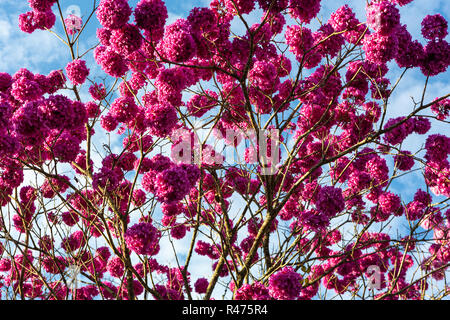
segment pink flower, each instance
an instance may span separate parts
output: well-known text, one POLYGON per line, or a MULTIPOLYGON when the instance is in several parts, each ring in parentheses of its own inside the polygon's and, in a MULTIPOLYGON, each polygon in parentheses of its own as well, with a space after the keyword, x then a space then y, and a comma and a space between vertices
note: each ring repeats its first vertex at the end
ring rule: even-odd
POLYGON ((150 133, 159 137, 164 137, 170 134, 174 128, 178 120, 176 109, 167 103, 158 103, 158 104, 147 106, 145 107, 147 108, 145 112, 146 122, 148 126, 150 133))
POLYGON ((5 72, 0 72, 0 91, 4 91, 8 89, 12 84, 13 83, 11 75, 5 72))
POLYGON ((205 95, 195 95, 188 101, 186 106, 191 115, 195 117, 201 117, 207 112, 217 105, 217 101, 218 97, 216 93, 207 89, 205 91, 205 95))
POLYGON ((321 0, 290 0, 288 8, 289 8, 289 13, 293 18, 298 19, 303 23, 307 24, 315 17, 316 17, 320 10, 321 6, 320 4, 321 0))
POLYGON ((406 6, 404 5, 408 4, 414 0, 391 0, 401 6, 406 6))
POLYGON ((403 171, 407 171, 411 169, 414 165, 414 159, 410 151, 401 151, 400 153, 395 156, 394 157, 394 161, 397 168, 403 171))
POLYGON ((104 99, 106 95, 106 89, 104 85, 96 83, 89 87, 89 93, 90 93, 92 98, 95 100, 99 101, 104 99))
POLYGON ((450 114, 450 99, 448 98, 446 99, 441 100, 438 102, 434 103, 431 107, 431 111, 435 114, 437 115, 437 119, 441 120, 445 120, 450 114))
POLYGON ((450 152, 450 138, 444 135, 438 134, 434 134, 429 136, 428 135, 425 145, 426 152, 425 159, 436 162, 440 162, 447 159, 447 157, 450 152))
POLYGON ((249 285, 250 284, 245 284, 240 288, 236 291, 234 298, 236 300, 271 300, 271 297, 269 293, 269 289, 259 282, 254 282, 253 284, 249 285))
POLYGON ((167 8, 162 0, 141 0, 136 6, 134 14, 135 18, 135 22, 138 27, 146 31, 146 35, 148 36, 149 40, 157 42, 161 39, 164 33, 164 26, 168 17, 167 8))
POLYGON ((118 122, 122 122, 124 123, 130 121, 137 115, 138 111, 138 107, 135 102, 134 97, 119 97, 111 104, 110 113, 118 122))
POLYGON ((142 222, 134 225, 128 228, 124 236, 125 241, 128 248, 138 254, 149 255, 155 255, 159 250, 159 241, 161 234, 159 230, 154 227, 151 223, 142 222))
POLYGON ((82 19, 76 15, 70 14, 64 20, 64 24, 65 22, 67 32, 69 35, 73 35, 80 31, 82 28, 82 19))
POLYGON ((35 9, 35 10, 25 13, 21 14, 19 17, 19 28, 24 32, 29 33, 33 33, 37 29, 45 30, 46 29, 50 29, 54 26, 56 19, 55 15, 50 8, 49 9, 41 11, 35 9))
POLYGON ((360 24, 353 11, 348 5, 344 5, 331 14, 329 21, 328 21, 337 32, 345 31, 343 36, 349 43, 356 44, 362 33, 365 31, 366 27, 364 24, 360 24))
POLYGON ((338 53, 344 44, 345 40, 341 34, 332 34, 336 32, 330 23, 326 23, 321 26, 317 31, 318 32, 313 33, 313 37, 316 45, 318 45, 318 52, 322 55, 330 55, 330 57, 335 57, 338 53))
POLYGON ((251 12, 254 8, 255 0, 225 0, 225 6, 228 12, 235 14, 239 13, 242 14, 247 14, 251 12))
POLYGON ((442 39, 428 42, 428 43, 424 48, 424 57, 421 61, 420 69, 425 76, 434 76, 438 74, 442 73, 446 71, 450 63, 450 44, 446 41, 442 39))
POLYGON ((367 22, 368 26, 374 29, 378 33, 383 36, 387 36, 392 34, 396 29, 399 24, 400 20, 400 15, 399 11, 394 4, 386 0, 384 0, 377 2, 371 2, 367 9, 366 8, 367 22))
POLYGON ((96 12, 97 17, 99 21, 105 28, 112 29, 117 29, 121 27, 127 23, 132 12, 127 0, 101 0, 98 8, 96 12))
POLYGON ((52 5, 57 1, 55 0, 28 0, 28 2, 31 8, 37 11, 46 11, 50 9, 52 5))
POLYGON ((124 265, 120 258, 118 257, 112 257, 108 262, 106 268, 108 272, 109 272, 111 276, 116 278, 120 278, 123 276, 124 272, 124 265))
POLYGON ((363 50, 365 51, 367 60, 376 64, 383 64, 388 62, 393 59, 396 55, 398 51, 398 39, 394 36, 384 36, 377 32, 370 34, 366 34, 363 39, 363 50))
POLYGON ((128 70, 128 66, 126 60, 119 54, 115 52, 112 48, 108 47, 98 46, 94 51, 94 56, 97 62, 106 73, 113 77, 119 78, 123 76, 128 70))
POLYGON ((381 211, 386 214, 395 213, 393 214, 398 214, 401 208, 401 202, 400 197, 390 192, 384 192, 378 197, 378 201, 381 211))
POLYGON ((262 91, 266 94, 270 94, 276 91, 278 86, 280 82, 277 73, 276 67, 272 63, 265 61, 256 61, 253 66, 249 72, 248 77, 250 85, 262 91))
POLYGON ((66 211, 61 214, 62 220, 65 224, 69 226, 73 226, 79 221, 79 217, 77 213, 76 212, 66 211))
POLYGON ((206 293, 207 288, 209 284, 208 280, 205 278, 198 278, 194 285, 195 291, 196 292, 200 294, 202 294, 206 293))
POLYGON ((2 258, 1 260, 0 258, 0 272, 6 272, 10 270, 11 268, 11 262, 10 260, 6 258, 2 258))
POLYGON ((276 13, 278 13, 282 11, 288 7, 288 0, 257 0, 261 8, 265 11, 266 11, 270 8, 271 8, 271 12, 276 13))
POLYGON ((189 23, 186 19, 177 19, 174 23, 170 25, 165 28, 164 36, 159 44, 157 48, 163 57, 171 61, 178 62, 184 62, 195 56, 197 48, 192 33, 191 27, 189 23))
POLYGON ((169 168, 156 175, 156 179, 154 182, 156 186, 156 195, 160 201, 169 203, 172 202, 176 202, 182 200, 188 193, 191 187, 186 171, 180 167, 176 166, 176 167, 169 168))
POLYGON ((317 195, 316 208, 321 212, 330 217, 332 217, 343 210, 344 210, 345 206, 344 199, 342 195, 342 190, 331 186, 326 186, 321 188, 317 195))
POLYGON ((109 29, 105 28, 98 28, 96 32, 97 37, 100 42, 102 46, 109 46, 110 44, 110 40, 112 33, 113 32, 109 29))
POLYGON ((79 85, 83 84, 86 80, 86 79, 89 74, 89 70, 86 65, 86 61, 78 59, 71 61, 66 67, 66 71, 69 79, 74 85, 79 85))
POLYGON ((45 271, 52 274, 59 274, 63 273, 66 267, 67 262, 66 261, 63 257, 57 256, 55 258, 49 257, 45 257, 42 261, 42 267, 43 265, 45 271))
POLYGON ((38 83, 25 77, 21 77, 12 84, 11 94, 18 100, 21 102, 31 101, 36 100, 41 97, 43 93, 38 83))
POLYGON ((130 24, 126 24, 120 28, 113 30, 109 39, 109 43, 112 49, 113 49, 118 53, 125 57, 131 54, 139 49, 142 43, 142 37, 139 30, 135 25, 130 24))
POLYGON ((298 61, 302 61, 302 57, 311 49, 314 43, 314 40, 310 29, 296 25, 288 26, 286 32, 285 36, 286 38, 286 42, 289 46, 289 50, 295 55, 298 61))

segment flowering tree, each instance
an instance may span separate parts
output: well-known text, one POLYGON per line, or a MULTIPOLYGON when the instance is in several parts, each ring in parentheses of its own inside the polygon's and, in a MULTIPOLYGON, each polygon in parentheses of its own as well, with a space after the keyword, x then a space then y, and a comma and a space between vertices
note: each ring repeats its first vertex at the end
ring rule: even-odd
POLYGON ((449 167, 450 138, 441 133, 429 134, 433 126, 444 126, 450 111, 449 93, 444 92, 428 101, 426 93, 430 80, 445 72, 450 62, 447 21, 439 14, 429 15, 420 24, 425 43, 415 40, 400 19, 400 8, 413 0, 368 0, 365 21, 359 21, 348 4, 313 23, 321 8, 321 0, 213 0, 208 7, 195 7, 184 17, 168 23, 168 9, 162 0, 140 0, 134 7, 126 0, 93 0, 88 16, 65 15, 60 0, 28 0, 31 10, 19 16, 19 28, 28 34, 40 29, 53 33, 69 50, 72 62, 44 76, 22 68, 12 75, 0 72, 0 291, 2 299, 311 299, 336 297, 366 299, 441 299, 450 293, 446 285, 450 255, 449 167), (392 97, 406 73, 419 69, 424 83, 420 101, 413 100, 404 115, 389 118, 392 97), (102 27, 97 29, 98 45, 81 53, 79 44, 88 25, 97 18, 102 27), (396 186, 397 180, 407 175, 420 176, 410 200, 396 186), (420 141, 414 150, 407 150, 402 143, 411 135, 420 141), (88 59, 93 56, 102 73, 94 73, 88 59), (199 265, 208 265, 209 275, 195 272, 199 265))

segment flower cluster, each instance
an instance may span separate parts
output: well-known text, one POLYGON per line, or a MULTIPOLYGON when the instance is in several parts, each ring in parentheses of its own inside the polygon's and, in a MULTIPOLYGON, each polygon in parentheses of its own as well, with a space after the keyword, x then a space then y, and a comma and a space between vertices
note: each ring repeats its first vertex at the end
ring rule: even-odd
MULTIPOLYGON (((134 8, 129 0, 101 0, 93 12, 102 26, 96 32, 99 44, 89 52, 108 77, 97 77, 84 54, 74 58, 64 69, 41 75, 22 68, 12 75, 0 71, 0 205, 12 213, 0 220, 0 232, 9 231, 37 245, 15 255, 12 243, 4 238, 0 244, 0 290, 32 299, 134 299, 144 293, 159 299, 179 299, 212 293, 218 283, 229 281, 228 293, 238 300, 285 300, 312 299, 318 295, 321 286, 338 294, 360 294, 373 266, 379 269, 380 286, 371 290, 376 297, 415 299, 428 290, 430 276, 415 282, 411 267, 421 268, 437 281, 445 278, 449 260, 450 213, 441 198, 450 196, 450 138, 431 129, 437 119, 444 125, 449 113, 449 99, 444 95, 429 103, 426 98, 409 113, 388 118, 391 94, 399 88, 389 72, 392 66, 419 70, 428 78, 446 71, 450 62, 447 20, 440 14, 426 16, 421 25, 423 45, 401 23, 399 8, 412 0, 379 0, 367 2, 365 23, 358 20, 349 5, 341 6, 316 28, 311 23, 325 4, 319 0, 213 0, 208 7, 198 7, 167 25, 168 11, 163 0, 138 0, 134 8), (190 234, 194 234, 188 261, 207 261, 215 276, 192 279, 187 266, 162 264, 164 236, 175 244, 190 234), (422 170, 426 188, 415 190, 410 200, 391 185, 415 169, 422 170), (407 219, 412 231, 407 237, 379 232, 395 219, 407 219), (63 279, 72 268, 79 268, 87 284, 74 289, 63 279), (416 230, 420 227, 430 231, 425 258, 417 264, 416 254, 423 246, 416 230), (112 144, 104 144, 104 154, 93 156, 100 149, 93 137, 98 130, 110 132, 112 144), (243 157, 238 165, 220 153, 222 143, 243 157), (424 139, 423 150, 406 150, 408 136, 424 139), (350 242, 336 223, 352 224, 350 242), (44 177, 30 184, 26 173, 30 169, 44 177), (312 258, 302 266, 288 262, 295 256, 312 258), (68 76, 75 99, 62 94, 68 76), (262 9, 262 17, 250 24, 247 15, 262 9), (247 25, 242 35, 235 30, 236 20, 247 25), (65 230, 40 236, 41 230, 65 230), (283 245, 279 248, 272 245, 275 236, 283 245), (208 129, 205 139, 196 128, 208 129), (78 91, 87 81, 86 93, 78 91), (254 282, 256 270, 263 272, 254 282), (276 148, 274 140, 287 149, 276 148)), ((26 33, 54 27, 55 19, 52 9, 55 0, 28 0, 32 11, 19 16, 19 27, 26 33)), ((84 27, 81 18, 70 16, 63 20, 69 41, 81 38, 84 27)))
POLYGON ((76 59, 69 63, 66 67, 67 76, 71 82, 75 85, 79 85, 83 84, 86 80, 86 79, 89 74, 89 70, 86 65, 86 61, 78 59, 76 59))
POLYGON ((19 16, 19 27, 23 32, 32 33, 36 30, 39 29, 43 30, 47 29, 51 29, 54 25, 56 21, 56 17, 51 8, 56 1, 54 0, 29 0, 29 4, 32 10, 19 16))

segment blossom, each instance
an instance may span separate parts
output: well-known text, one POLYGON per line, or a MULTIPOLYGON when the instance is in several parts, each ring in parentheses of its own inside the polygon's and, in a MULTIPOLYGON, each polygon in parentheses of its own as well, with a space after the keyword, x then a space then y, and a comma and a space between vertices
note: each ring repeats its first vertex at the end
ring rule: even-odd
POLYGON ((90 93, 92 98, 95 100, 99 101, 105 98, 106 96, 106 89, 104 85, 105 84, 101 84, 95 83, 89 87, 89 93, 90 93))
POLYGON ((314 40, 310 29, 296 25, 287 27, 285 36, 286 38, 286 42, 289 46, 289 50, 295 55, 298 61, 301 61, 303 56, 311 49, 314 43, 314 40))
POLYGON ((398 126, 398 123, 404 120, 404 117, 398 117, 396 118, 392 118, 387 121, 384 127, 386 129, 395 126, 395 127, 384 134, 384 140, 388 143, 394 145, 401 143, 409 134, 411 134, 414 128, 412 123, 409 121, 404 122, 398 126))
POLYGON ((424 56, 421 62, 420 68, 422 72, 425 76, 434 76, 441 73, 446 71, 450 62, 450 45, 447 41, 443 40, 435 40, 427 43, 424 48, 424 56))
POLYGON ((341 189, 330 186, 325 186, 319 190, 317 197, 316 208, 321 212, 325 214, 330 217, 334 216, 345 208, 344 198, 343 198, 341 189))
POLYGON ((185 170, 178 166, 164 170, 156 175, 156 179, 154 182, 156 186, 156 195, 160 201, 169 203, 172 202, 176 202, 182 200, 188 193, 191 187, 188 176, 185 170))
POLYGON ((429 40, 433 40, 437 39, 442 40, 447 36, 448 32, 448 23, 443 16, 439 14, 433 15, 428 15, 422 20, 421 25, 421 32, 424 38, 429 40))
POLYGON ((70 252, 72 252, 78 249, 85 244, 85 236, 83 232, 79 230, 80 231, 76 231, 67 237, 62 239, 61 245, 65 251, 70 252))
POLYGON ((50 9, 52 5, 57 1, 54 0, 28 0, 28 2, 31 8, 37 11, 46 11, 50 9))
POLYGON ((284 267, 284 268, 272 275, 269 279, 269 292, 272 297, 278 300, 294 300, 298 298, 301 292, 302 286, 302 279, 301 275, 296 272, 292 267, 284 267))
POLYGON ((392 213, 397 214, 401 208, 401 204, 400 197, 390 192, 384 192, 378 197, 378 201, 380 208, 383 213, 388 214, 392 213))
POLYGON ((236 300, 271 300, 271 297, 269 293, 269 289, 259 282, 255 282, 250 285, 251 284, 244 284, 240 289, 236 290, 234 298, 236 300))
POLYGON ((120 278, 123 276, 124 272, 124 265, 122 261, 119 257, 112 257, 108 262, 106 268, 112 277, 120 278))
POLYGON ((239 14, 247 14, 251 12, 254 8, 255 0, 225 0, 225 6, 228 11, 236 15, 239 11, 239 14))
POLYGON ((132 12, 127 0, 101 0, 96 13, 97 17, 99 21, 105 28, 112 29, 117 29, 121 27, 127 23, 132 12))
POLYGON ((195 56, 197 48, 196 49, 196 44, 192 35, 191 27, 189 23, 186 19, 177 19, 174 23, 170 25, 165 28, 164 36, 158 46, 159 51, 163 57, 171 61, 178 62, 184 62, 195 56))
POLYGON ((270 8, 271 10, 271 12, 278 13, 282 11, 288 7, 288 0, 256 0, 258 1, 258 3, 263 10, 266 11, 270 8))
POLYGON ((198 278, 194 285, 195 291, 196 292, 200 294, 202 294, 206 293, 207 288, 209 284, 208 280, 205 278, 198 278))
POLYGON ((4 91, 8 89, 12 84, 13 83, 13 79, 12 79, 11 75, 5 72, 0 72, 0 91, 4 91))
POLYGON ((113 30, 109 39, 109 44, 112 49, 123 56, 128 56, 139 49, 142 43, 142 37, 139 30, 135 25, 130 24, 126 24, 118 29, 113 30))
POLYGON ((150 40, 155 41, 159 41, 162 37, 164 33, 164 26, 168 17, 168 12, 166 6, 162 0, 141 0, 136 6, 134 11, 135 21, 136 25, 140 28, 146 31, 148 36, 150 40))
POLYGON ((61 214, 62 220, 65 224, 69 226, 73 226, 79 221, 79 217, 77 213, 69 211, 66 211, 61 214))
POLYGON ((45 271, 50 273, 53 274, 58 274, 63 273, 66 267, 66 261, 63 257, 57 256, 55 258, 49 257, 45 257, 42 261, 42 266, 44 267, 45 271))
POLYGON ((68 35, 73 35, 80 31, 82 28, 82 19, 76 15, 70 14, 64 20, 64 21, 68 35))
POLYGON ((126 122, 130 121, 137 115, 138 111, 138 107, 135 102, 134 97, 119 97, 111 104, 110 113, 118 122, 126 122))
POLYGON ((366 9, 367 21, 368 26, 374 29, 378 33, 383 36, 387 36, 392 34, 396 29, 399 24, 400 20, 400 14, 398 9, 392 2, 385 0, 377 2, 371 2, 366 9))
POLYGON ((37 29, 45 30, 46 29, 51 29, 54 25, 56 21, 56 17, 54 13, 49 9, 41 11, 35 9, 35 10, 19 15, 19 28, 24 32, 29 33, 33 33, 37 29))
POLYGON ((448 154, 450 154, 450 138, 444 135, 440 134, 434 134, 429 136, 428 135, 425 145, 426 152, 425 159, 430 161, 439 162, 447 159, 448 154))
POLYGON ((393 2, 394 2, 401 6, 406 6, 404 5, 408 4, 414 0, 393 0, 393 2))
POLYGON ((365 51, 367 60, 376 64, 383 64, 388 62, 393 59, 396 55, 398 51, 398 39, 394 36, 385 36, 377 32, 365 35, 363 41, 363 50, 365 51))
MULTIPOLYGON (((159 102, 164 103, 168 103, 175 107, 182 105, 182 90, 188 86, 188 79, 186 79, 187 74, 185 74, 181 68, 173 67, 174 68, 165 69, 160 72, 157 76, 155 80, 155 85, 157 89, 157 98, 159 102)), ((152 104, 157 104, 155 103, 149 103, 152 104)))
POLYGON ((113 32, 109 29, 105 28, 98 28, 96 32, 97 37, 100 42, 101 45, 104 46, 109 46, 110 44, 110 40, 112 33, 113 32))
POLYGON ((448 99, 443 99, 438 102, 432 104, 431 109, 431 111, 435 114, 436 114, 438 120, 444 120, 449 116, 450 112, 450 99, 446 98, 448 99))
POLYGON ((109 113, 100 117, 102 118, 100 119, 102 128, 109 132, 114 131, 117 127, 119 122, 118 121, 114 116, 109 113))
POLYGON ((155 255, 159 249, 158 245, 161 235, 158 229, 157 229, 150 223, 142 222, 134 225, 127 229, 124 236, 125 242, 128 248, 138 254, 149 255, 155 255))
POLYGON ((94 56, 96 61, 106 73, 113 77, 122 77, 128 70, 128 66, 126 60, 119 54, 115 52, 112 48, 108 47, 98 46, 94 51, 94 56))
POLYGON ((313 33, 314 43, 318 46, 317 51, 322 55, 329 55, 334 58, 338 53, 344 44, 345 40, 341 34, 334 34, 335 30, 330 23, 326 23, 321 26, 317 31, 313 33))
POLYGON ((332 13, 328 22, 331 24, 335 31, 340 32, 344 31, 343 36, 347 41, 353 44, 356 44, 364 31, 366 30, 366 26, 360 23, 352 10, 348 5, 344 5, 339 8, 334 12, 332 13))
POLYGON ((86 80, 86 79, 89 74, 89 70, 86 65, 86 61, 80 59, 76 59, 69 63, 66 67, 66 69, 67 75, 70 81, 75 85, 79 85, 83 84, 86 80))
POLYGON ((7 259, 8 258, 3 258, 1 259, 0 260, 0 272, 6 272, 10 270, 11 268, 11 260, 7 259))
POLYGON ((414 159, 412 156, 411 152, 405 150, 394 156, 394 161, 397 168, 403 171, 407 171, 411 169, 414 165, 414 159))
POLYGON ((249 83, 256 88, 266 94, 270 94, 275 91, 279 84, 279 79, 277 76, 277 72, 276 68, 272 63, 265 61, 258 61, 254 63, 254 64, 248 75, 249 83))
POLYGON ((146 106, 145 115, 147 125, 151 134, 155 135, 159 137, 164 137, 170 134, 175 126, 178 120, 176 109, 168 103, 159 103, 152 105, 146 106))
POLYGON ((42 194, 45 198, 53 198, 56 193, 63 193, 67 190, 69 186, 65 181, 69 182, 69 178, 68 177, 64 175, 60 175, 58 178, 46 179, 42 185, 40 189, 42 194))
POLYGON ((12 85, 11 90, 11 94, 18 100, 22 102, 37 100, 43 93, 41 88, 38 83, 33 80, 29 79, 25 77, 21 77, 21 78, 15 81, 12 85))
POLYGON ((192 96, 190 100, 187 103, 186 107, 190 114, 195 117, 201 117, 207 112, 217 105, 218 97, 216 93, 207 89, 205 91, 205 95, 196 95, 192 96))
POLYGON ((321 6, 320 4, 321 0, 290 0, 288 8, 289 8, 289 14, 294 18, 299 20, 304 23, 308 23, 315 17, 316 17, 320 10, 321 6))

